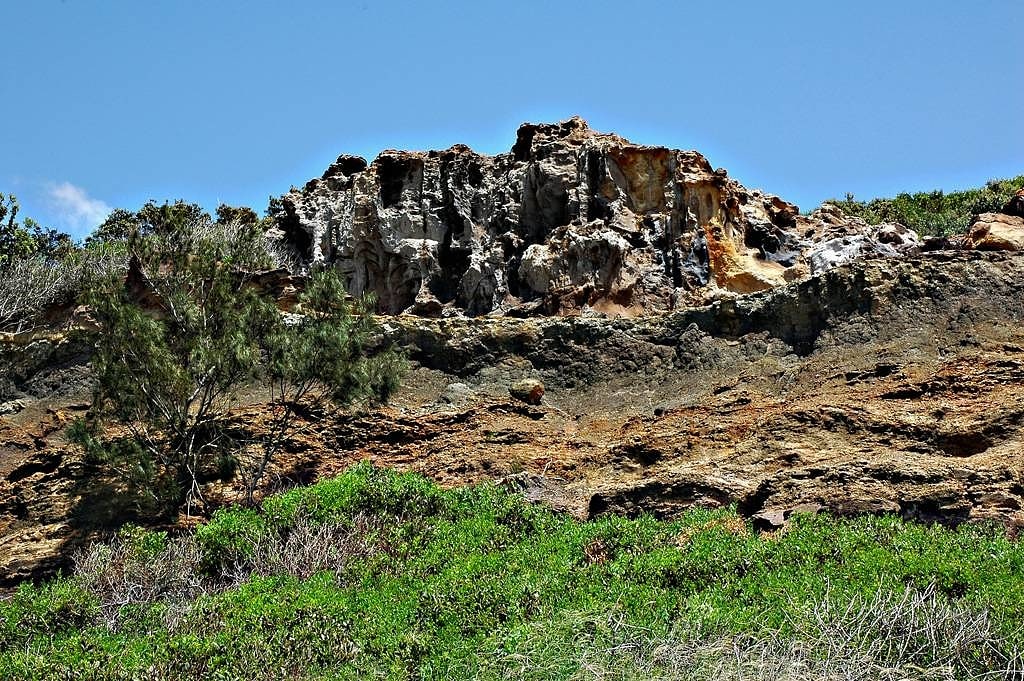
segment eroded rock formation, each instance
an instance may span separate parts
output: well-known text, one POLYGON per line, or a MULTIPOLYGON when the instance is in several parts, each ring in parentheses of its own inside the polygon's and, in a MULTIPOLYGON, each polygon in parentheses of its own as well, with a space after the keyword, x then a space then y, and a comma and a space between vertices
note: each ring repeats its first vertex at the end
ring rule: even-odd
MULTIPOLYGON (((390 317, 383 320, 388 334, 408 351, 413 368, 391 407, 330 420, 312 412, 267 479, 306 482, 335 474, 361 459, 429 475, 447 485, 513 476, 528 497, 585 517, 611 512, 673 516, 692 506, 737 505, 743 514, 777 516, 808 502, 833 513, 883 512, 953 524, 982 518, 1024 528, 1024 257, 1018 252, 961 250, 925 253, 915 258, 859 259, 787 286, 662 315, 614 320, 599 316, 450 318, 390 317)), ((142 522, 120 476, 88 461, 63 433, 88 408, 88 343, 56 336, 0 347, 0 402, 12 406, 0 424, 0 586, 64 565, 75 548, 128 520, 142 522)), ((254 404, 237 413, 238 427, 259 430, 269 425, 272 413, 254 404)), ((240 499, 244 484, 211 482, 206 497, 227 501, 240 499)))
POLYGON ((281 228, 309 261, 330 261, 346 273, 352 294, 375 293, 382 312, 505 314, 568 313, 588 306, 617 315, 663 311, 733 293, 748 293, 780 285, 799 271, 811 242, 800 234, 818 225, 798 216, 798 207, 777 197, 743 187, 697 152, 634 144, 616 135, 595 132, 579 117, 556 124, 521 126, 510 153, 489 157, 461 145, 439 152, 384 151, 372 164, 353 156, 341 156, 321 177, 284 196, 281 228))

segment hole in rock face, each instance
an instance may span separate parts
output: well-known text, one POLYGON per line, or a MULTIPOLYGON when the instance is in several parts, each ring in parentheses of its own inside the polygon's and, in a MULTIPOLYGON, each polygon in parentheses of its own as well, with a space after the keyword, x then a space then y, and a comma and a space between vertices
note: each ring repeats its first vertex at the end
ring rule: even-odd
POLYGON ((973 432, 963 432, 961 433, 951 433, 940 435, 937 439, 937 445, 946 455, 956 457, 969 457, 984 452, 992 446, 992 440, 981 433, 973 432))
POLYGON ((588 202, 588 219, 611 219, 613 215, 608 199, 603 196, 600 190, 605 179, 605 168, 601 152, 595 149, 587 151, 587 181, 590 191, 588 202))
POLYGON ((350 283, 350 293, 357 297, 372 292, 377 300, 377 312, 385 314, 398 314, 413 304, 420 287, 419 273, 411 270, 409 264, 381 251, 372 244, 359 244, 353 259, 356 270, 350 283))
POLYGON ((528 244, 543 243, 554 228, 569 224, 571 219, 569 207, 569 194, 562 180, 556 177, 549 177, 537 166, 533 166, 525 179, 521 201, 518 233, 524 237, 528 244))
POLYGON ((480 187, 483 183, 483 173, 480 164, 476 162, 470 162, 467 167, 467 181, 471 187, 480 187))
POLYGON ((276 223, 283 233, 287 243, 293 246, 296 251, 304 258, 311 259, 312 255, 312 235, 304 229, 298 216, 293 202, 286 199, 283 203, 283 211, 275 215, 276 223))
POLYGON ((545 227, 552 228, 569 224, 569 196, 562 182, 555 180, 551 180, 542 185, 537 196, 538 204, 545 227))
POLYGON ((764 252, 770 253, 774 253, 778 251, 781 245, 775 229, 770 225, 750 224, 745 231, 744 238, 744 242, 746 246, 759 249, 764 252))
POLYGON ((680 254, 677 249, 672 249, 670 258, 667 263, 666 263, 669 269, 668 273, 671 279, 674 288, 679 288, 683 286, 683 279, 680 254))
POLYGON ((530 150, 534 137, 537 132, 537 126, 527 124, 520 127, 517 133, 517 140, 512 149, 513 158, 517 161, 524 161, 528 159, 530 155, 530 150))
POLYGON ((744 233, 744 242, 746 246, 760 250, 759 256, 787 267, 797 264, 800 253, 799 245, 792 236, 770 223, 760 224, 747 224, 744 233))
POLYGON ((673 270, 672 275, 674 284, 677 288, 684 285, 695 286, 706 286, 710 280, 710 258, 704 233, 697 232, 693 237, 685 259, 679 259, 678 249, 673 251, 674 259, 673 264, 678 263, 678 270, 673 270))
POLYGON ((378 298, 378 310, 383 313, 398 314, 413 304, 420 285, 419 276, 409 276, 406 268, 389 266, 390 271, 386 276, 382 273, 370 274, 370 287, 375 293, 378 298))
POLYGON ((454 301, 458 293, 460 282, 470 263, 470 251, 460 249, 452 247, 453 235, 453 227, 449 225, 443 241, 438 250, 438 264, 441 272, 428 280, 428 289, 442 304, 454 301))
POLYGON ((529 286, 522 283, 520 279, 519 268, 521 260, 518 256, 508 260, 509 264, 506 274, 506 284, 509 294, 526 302, 530 301, 538 297, 538 294, 532 290, 529 286))
POLYGON ((403 189, 411 169, 411 164, 409 160, 387 156, 382 156, 375 161, 378 177, 382 205, 385 209, 395 205, 400 202, 403 189))

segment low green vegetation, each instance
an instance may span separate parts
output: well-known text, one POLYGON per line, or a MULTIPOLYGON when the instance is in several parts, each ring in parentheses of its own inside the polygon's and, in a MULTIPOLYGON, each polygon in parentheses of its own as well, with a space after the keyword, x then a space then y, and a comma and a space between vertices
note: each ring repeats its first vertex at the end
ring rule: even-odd
POLYGON ((975 215, 986 212, 998 211, 1016 191, 1024 187, 1024 174, 1015 178, 989 181, 984 187, 952 192, 937 191, 899 194, 894 198, 876 198, 869 201, 858 201, 849 193, 845 200, 833 199, 827 202, 838 206, 848 215, 861 217, 871 224, 886 222, 897 222, 913 229, 922 235, 943 236, 964 233, 975 215))
POLYGON ((193 532, 177 537, 132 528, 78 556, 74 573, 40 586, 25 585, 0 606, 0 678, 407 679, 787 679, 1020 678, 1024 614, 1024 549, 995 527, 968 525, 953 530, 878 516, 846 520, 802 515, 786 533, 757 536, 731 511, 692 510, 675 522, 607 517, 585 523, 534 505, 491 484, 444 491, 422 478, 359 465, 338 478, 269 498, 259 508, 225 508, 193 532))

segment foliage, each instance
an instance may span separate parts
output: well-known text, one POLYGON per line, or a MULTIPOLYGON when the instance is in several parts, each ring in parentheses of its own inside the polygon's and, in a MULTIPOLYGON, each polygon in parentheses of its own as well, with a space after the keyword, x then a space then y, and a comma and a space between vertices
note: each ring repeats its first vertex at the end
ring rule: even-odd
POLYGON ((125 242, 135 237, 155 235, 167 236, 175 232, 192 229, 196 224, 213 222, 220 225, 230 225, 249 226, 256 225, 260 220, 255 211, 247 207, 236 207, 225 204, 218 205, 215 220, 198 204, 178 199, 172 203, 166 202, 159 204, 151 200, 135 211, 116 209, 94 231, 87 240, 87 244, 102 241, 116 241, 125 242))
POLYGON ((44 228, 29 217, 19 222, 18 217, 20 207, 15 196, 0 194, 0 331, 15 332, 31 331, 41 325, 48 307, 71 304, 87 279, 108 274, 113 271, 122 271, 125 263, 123 248, 101 245, 83 249, 77 246, 69 235, 53 229, 44 228))
POLYGON ((72 249, 58 257, 39 252, 10 260, 0 268, 0 331, 20 332, 33 330, 43 324, 48 307, 59 305, 71 305, 87 281, 125 271, 126 258, 124 248, 114 245, 99 244, 82 249, 72 249))
POLYGON ((94 459, 122 463, 149 492, 150 498, 171 513, 183 502, 205 508, 201 483, 226 472, 232 463, 243 462, 250 495, 290 432, 298 404, 345 406, 359 400, 383 401, 395 387, 402 363, 394 352, 370 348, 376 329, 367 301, 347 303, 339 277, 331 268, 312 273, 298 303, 304 315, 286 318, 254 282, 253 272, 273 265, 260 225, 221 225, 183 205, 152 207, 166 221, 132 232, 127 243, 134 270, 125 285, 119 276, 95 280, 84 295, 100 327, 92 363, 97 383, 93 413, 97 418, 110 417, 127 427, 132 437, 125 446, 100 442, 81 426, 71 432, 94 459), (240 402, 239 391, 256 381, 265 385, 270 421, 265 433, 249 434, 231 426, 228 412, 240 402))
POLYGON ((179 199, 172 203, 158 204, 151 199, 138 210, 115 209, 93 232, 86 240, 86 245, 101 242, 124 242, 141 237, 154 236, 168 238, 176 232, 187 232, 195 229, 195 225, 210 223, 210 216, 197 204, 179 199))
POLYGON ((846 214, 860 217, 872 224, 884 222, 897 222, 913 229, 922 235, 951 235, 965 232, 974 216, 984 212, 998 211, 1016 191, 1024 187, 1024 174, 1015 178, 989 181, 984 187, 947 193, 940 190, 910 194, 902 193, 893 198, 877 198, 866 202, 857 200, 850 194, 843 200, 832 199, 828 201, 842 209, 846 214))
MULTIPOLYGON (((265 235, 275 224, 271 218, 259 218, 255 211, 247 207, 236 207, 224 204, 217 207, 215 220, 198 204, 179 199, 171 203, 158 204, 151 200, 135 211, 120 208, 113 211, 108 217, 85 241, 86 246, 109 245, 121 245, 149 238, 173 240, 184 235, 194 235, 199 227, 210 233, 227 233, 242 227, 265 235)), ((300 269, 298 261, 291 249, 278 238, 263 236, 251 244, 262 252, 261 267, 272 268, 283 267, 296 272, 300 269)))
POLYGON ((220 204, 216 210, 216 221, 221 224, 255 225, 261 220, 254 210, 248 207, 235 207, 225 204, 220 204))
MULTIPOLYGON (((443 491, 422 478, 359 465, 338 478, 267 499, 260 508, 225 508, 193 534, 144 540, 132 529, 133 540, 157 567, 175 564, 200 578, 168 581, 166 567, 127 569, 116 561, 80 563, 79 574, 41 587, 23 587, 12 601, 0 604, 0 676, 7 678, 59 677, 78 669, 101 669, 101 678, 285 678, 754 679, 1018 678, 1021 666, 1024 548, 993 527, 965 525, 956 530, 908 523, 892 517, 835 518, 803 515, 786 534, 757 536, 730 510, 691 510, 674 522, 607 517, 585 522, 535 506, 491 484, 443 491)), ((123 538, 109 551, 124 556, 123 538)))
POLYGON ((31 218, 26 218, 20 222, 16 219, 21 207, 14 195, 0 193, 0 271, 18 260, 34 256, 39 256, 48 260, 58 260, 73 251, 75 247, 73 239, 69 235, 50 228, 45 228, 31 218))
POLYGON ((42 257, 31 256, 12 259, 0 268, 0 331, 20 332, 33 329, 38 325, 39 317, 46 306, 68 297, 72 284, 73 275, 63 263, 53 263, 42 257))

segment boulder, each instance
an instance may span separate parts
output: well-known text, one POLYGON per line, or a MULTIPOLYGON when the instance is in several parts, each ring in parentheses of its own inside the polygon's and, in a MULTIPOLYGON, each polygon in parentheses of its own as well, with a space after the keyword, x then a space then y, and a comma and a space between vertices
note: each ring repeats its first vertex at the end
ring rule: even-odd
POLYGON ((3 416, 12 414, 16 414, 24 410, 26 406, 25 400, 19 399, 18 399, 0 403, 0 416, 3 416))
POLYGON ((810 502, 797 504, 788 508, 771 508, 752 515, 751 519, 754 529, 761 532, 771 532, 788 528, 792 517, 796 515, 814 515, 819 513, 825 508, 821 504, 810 502))
POLYGON ((999 213, 983 213, 975 218, 963 242, 964 248, 987 251, 1024 251, 1024 217, 999 213))
POLYGON ((511 384, 509 388, 509 392, 512 397, 520 401, 533 405, 540 405, 545 391, 543 383, 539 380, 534 378, 525 378, 516 381, 511 384))
POLYGON ((439 397, 438 402, 444 404, 449 404, 457 406, 461 406, 467 404, 477 397, 477 393, 473 388, 466 384, 461 382, 455 382, 448 385, 439 397))

